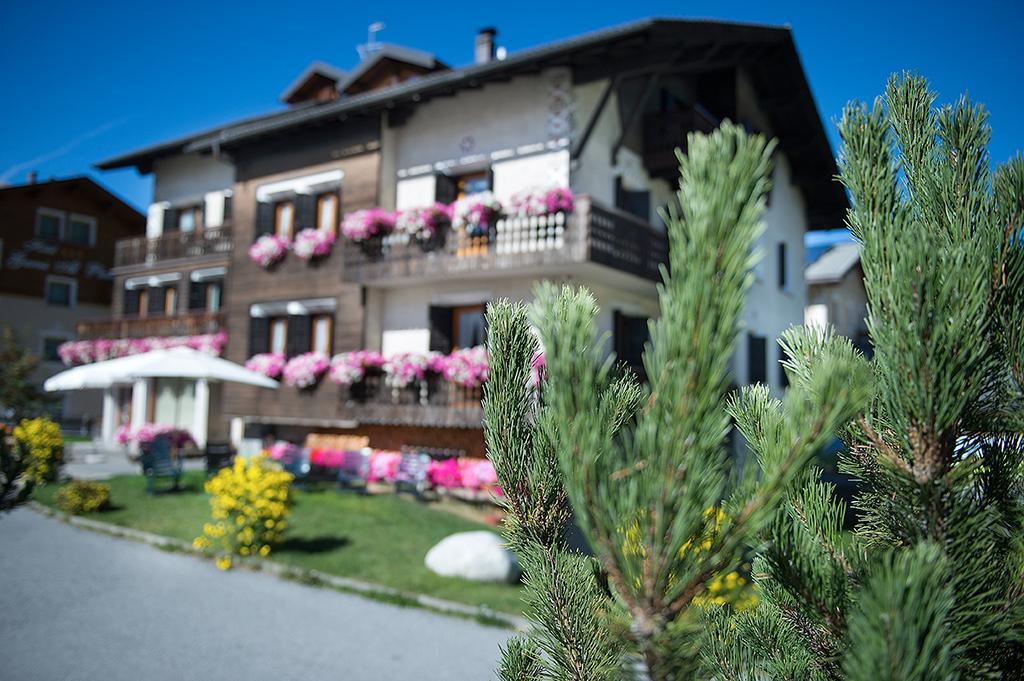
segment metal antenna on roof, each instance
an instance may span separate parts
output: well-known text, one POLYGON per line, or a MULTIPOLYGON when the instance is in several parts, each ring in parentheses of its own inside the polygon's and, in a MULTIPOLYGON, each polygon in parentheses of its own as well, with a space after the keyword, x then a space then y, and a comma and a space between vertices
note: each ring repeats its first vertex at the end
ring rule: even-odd
POLYGON ((357 46, 356 48, 361 60, 365 61, 369 57, 376 53, 380 50, 381 45, 376 39, 376 34, 385 28, 385 23, 377 21, 372 23, 368 27, 368 38, 367 43, 357 46))

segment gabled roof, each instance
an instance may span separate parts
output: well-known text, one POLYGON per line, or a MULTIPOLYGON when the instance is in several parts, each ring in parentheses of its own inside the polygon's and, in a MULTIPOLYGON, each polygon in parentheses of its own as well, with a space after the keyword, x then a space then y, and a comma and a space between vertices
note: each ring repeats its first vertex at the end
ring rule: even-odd
POLYGON ((811 228, 826 228, 842 223, 848 203, 844 189, 832 179, 838 174, 834 156, 788 27, 704 20, 646 19, 511 53, 505 59, 434 72, 395 85, 322 103, 312 102, 221 126, 103 161, 96 166, 105 169, 135 166, 145 173, 157 157, 181 153, 207 153, 287 130, 426 102, 433 97, 448 96, 461 89, 467 89, 556 66, 568 66, 594 80, 597 74, 629 73, 640 68, 665 68, 708 69, 741 66, 749 72, 782 151, 791 161, 794 183, 803 188, 811 228))
POLYGON ((859 244, 855 243, 843 243, 835 245, 807 267, 805 271, 805 278, 808 284, 821 284, 838 283, 855 267, 860 263, 859 244))
POLYGON ((144 228, 146 216, 130 204, 91 177, 84 175, 78 175, 65 178, 53 179, 45 181, 0 185, 0 194, 38 191, 42 189, 58 187, 66 187, 76 189, 84 189, 91 192, 99 199, 108 202, 131 219, 140 220, 140 227, 144 228))
POLYGON ((321 61, 314 61, 290 84, 280 96, 282 102, 289 103, 296 93, 302 89, 310 79, 316 76, 320 76, 332 81, 336 84, 340 83, 346 79, 347 75, 343 70, 321 61))
POLYGON ((421 68, 426 71, 447 70, 448 66, 439 60, 431 53, 417 49, 386 43, 378 43, 372 53, 357 66, 353 70, 344 81, 339 84, 339 91, 344 92, 356 83, 375 66, 386 60, 390 60, 407 64, 421 68))

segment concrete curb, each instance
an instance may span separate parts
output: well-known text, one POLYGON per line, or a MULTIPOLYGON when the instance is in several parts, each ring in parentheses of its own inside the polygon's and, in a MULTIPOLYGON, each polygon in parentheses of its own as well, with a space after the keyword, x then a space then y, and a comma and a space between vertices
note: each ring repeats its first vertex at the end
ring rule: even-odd
MULTIPOLYGON (((526 619, 484 607, 468 605, 349 578, 329 574, 313 569, 298 568, 265 558, 235 556, 232 562, 239 567, 258 572, 263 572, 311 586, 325 586, 344 592, 359 595, 400 606, 421 608, 441 614, 471 619, 487 624, 495 625, 524 632, 530 626, 526 619)), ((63 513, 35 501, 30 501, 26 506, 39 513, 81 528, 115 537, 128 539, 166 550, 184 553, 203 559, 210 558, 207 554, 195 548, 188 542, 122 526, 63 513)))

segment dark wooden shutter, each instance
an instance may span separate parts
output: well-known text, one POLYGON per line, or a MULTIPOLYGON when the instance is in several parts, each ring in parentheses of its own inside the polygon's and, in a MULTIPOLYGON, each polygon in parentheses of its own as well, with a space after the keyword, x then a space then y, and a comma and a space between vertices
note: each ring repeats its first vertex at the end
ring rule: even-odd
POLYGON ((274 232, 274 204, 267 202, 257 202, 256 237, 274 232))
POLYGON ((295 200, 295 220, 296 234, 300 229, 312 228, 316 228, 316 197, 311 194, 298 194, 295 200))
POLYGON ((148 292, 147 314, 151 316, 165 316, 166 291, 166 287, 151 287, 148 292))
POLYGON ((748 334, 748 383, 767 383, 767 368, 766 337, 753 334, 748 334))
POLYGON ((288 319, 287 330, 287 356, 292 357, 310 351, 311 347, 311 317, 308 315, 290 315, 288 319))
POLYGON ((429 349, 436 352, 447 353, 452 350, 452 308, 441 306, 430 306, 429 311, 430 334, 429 349))
POLYGON ((191 281, 189 285, 189 291, 188 310, 202 310, 206 309, 207 299, 207 283, 201 282, 191 281))
POLYGON ((648 318, 637 316, 628 316, 615 309, 613 316, 614 341, 617 360, 626 363, 642 379, 646 378, 643 363, 643 355, 644 347, 649 338, 648 318))
POLYGON ((778 268, 778 287, 784 290, 787 286, 788 273, 787 268, 787 247, 785 242, 779 242, 777 250, 778 268))
POLYGON ((249 356, 269 352, 269 327, 270 319, 263 317, 251 317, 249 329, 249 356))
POLYGON ((435 175, 435 201, 446 204, 454 202, 457 195, 457 187, 454 179, 447 175, 440 173, 435 175))
POLYGON ((127 289, 124 291, 123 306, 123 314, 127 316, 129 315, 136 316, 140 313, 140 291, 137 289, 127 289))
POLYGON ((232 196, 226 195, 223 200, 224 201, 223 210, 223 224, 227 224, 231 221, 232 215, 232 196))
POLYGON ((163 221, 163 233, 176 232, 179 230, 179 210, 174 208, 168 208, 164 210, 163 221))

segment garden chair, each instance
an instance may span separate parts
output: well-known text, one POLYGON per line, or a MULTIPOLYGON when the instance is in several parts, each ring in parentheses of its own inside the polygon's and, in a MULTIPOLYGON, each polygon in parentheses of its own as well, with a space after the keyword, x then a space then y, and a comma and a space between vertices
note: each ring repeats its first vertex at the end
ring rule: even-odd
POLYGON ((226 443, 208 443, 205 449, 206 467, 206 471, 207 477, 214 475, 222 469, 231 466, 234 458, 234 452, 230 444, 226 443))
POLYGON ((357 451, 349 450, 344 452, 341 464, 338 471, 337 478, 339 489, 357 489, 363 493, 367 493, 367 487, 370 459, 370 451, 368 447, 357 451))
POLYGON ((283 454, 279 461, 279 463, 285 471, 291 473, 296 484, 303 486, 308 482, 311 470, 310 458, 308 449, 290 446, 283 454))
POLYGON ((429 486, 428 477, 428 469, 431 460, 429 455, 420 453, 403 453, 400 460, 394 484, 396 494, 405 491, 410 491, 418 498, 422 498, 429 486))
POLYGON ((171 490, 179 490, 179 483, 183 468, 181 459, 172 450, 172 444, 170 439, 166 437, 157 437, 142 451, 140 460, 143 472, 146 478, 146 490, 148 494, 155 494, 155 483, 157 479, 162 477, 171 479, 172 484, 171 490))

